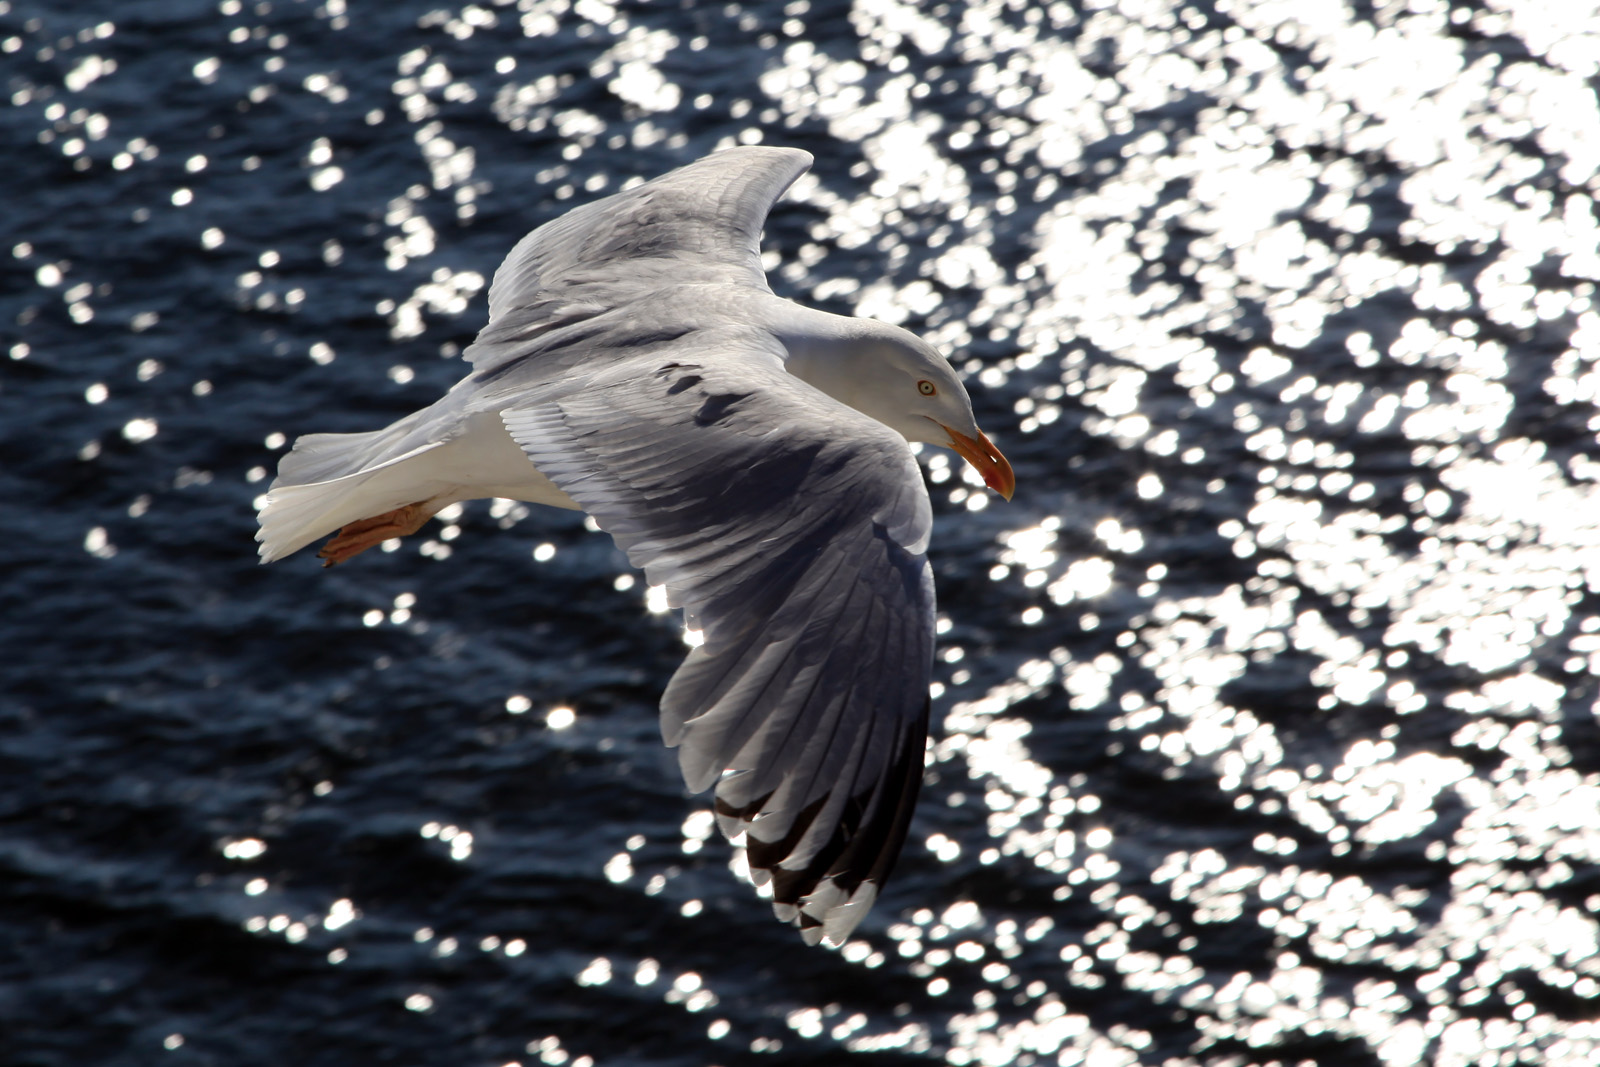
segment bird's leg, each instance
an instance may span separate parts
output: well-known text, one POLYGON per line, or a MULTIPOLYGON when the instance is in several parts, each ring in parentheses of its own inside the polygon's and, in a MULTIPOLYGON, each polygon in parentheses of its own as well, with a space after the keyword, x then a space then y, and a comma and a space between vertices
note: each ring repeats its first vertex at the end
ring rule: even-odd
POLYGON ((386 540, 410 535, 420 529, 439 508, 425 501, 406 505, 389 512, 348 524, 326 542, 318 554, 325 568, 346 561, 365 550, 386 540))

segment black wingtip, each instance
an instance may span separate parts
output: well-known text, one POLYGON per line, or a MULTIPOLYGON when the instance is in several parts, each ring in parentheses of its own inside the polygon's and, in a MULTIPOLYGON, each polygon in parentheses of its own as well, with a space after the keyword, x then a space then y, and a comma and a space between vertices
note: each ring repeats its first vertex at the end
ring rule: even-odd
MULTIPOLYGON (((891 874, 904 845, 922 783, 928 723, 927 706, 897 742, 895 761, 871 789, 848 799, 830 839, 804 866, 792 869, 784 866, 830 798, 826 794, 797 814, 784 838, 768 843, 747 832, 746 849, 753 880, 759 885, 770 878, 775 913, 780 919, 798 927, 808 944, 823 942, 835 947, 843 943, 866 915, 891 874)), ((714 803, 718 821, 723 827, 751 826, 771 794, 738 808, 719 797, 714 803)))

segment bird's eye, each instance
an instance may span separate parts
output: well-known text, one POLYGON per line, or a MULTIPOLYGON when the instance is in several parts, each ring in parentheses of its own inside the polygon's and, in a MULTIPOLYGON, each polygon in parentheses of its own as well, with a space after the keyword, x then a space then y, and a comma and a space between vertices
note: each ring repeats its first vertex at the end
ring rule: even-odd
POLYGON ((937 392, 936 386, 931 381, 925 380, 919 380, 917 384, 920 393, 925 396, 934 396, 937 392))

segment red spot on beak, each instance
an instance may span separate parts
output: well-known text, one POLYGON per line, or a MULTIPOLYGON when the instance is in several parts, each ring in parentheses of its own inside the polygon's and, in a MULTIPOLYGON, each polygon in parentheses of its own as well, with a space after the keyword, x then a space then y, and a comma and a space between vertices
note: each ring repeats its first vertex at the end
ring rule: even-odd
POLYGON ((1012 466, 981 430, 975 439, 940 423, 950 438, 949 446, 974 467, 983 478, 986 485, 1009 501, 1015 489, 1015 478, 1012 466))

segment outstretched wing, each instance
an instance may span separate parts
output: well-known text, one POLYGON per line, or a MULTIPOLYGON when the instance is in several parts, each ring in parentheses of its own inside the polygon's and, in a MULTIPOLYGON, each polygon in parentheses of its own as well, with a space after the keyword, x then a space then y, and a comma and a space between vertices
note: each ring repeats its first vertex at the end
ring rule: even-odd
POLYGON ((574 209, 532 231, 515 246, 495 274, 489 293, 489 323, 465 353, 480 376, 502 373, 508 364, 528 357, 547 334, 581 332, 585 322, 615 308, 616 294, 645 293, 664 287, 705 281, 748 286, 770 293, 760 261, 759 238, 772 204, 813 162, 809 153, 796 149, 749 146, 718 152, 636 187, 574 209))
POLYGON ((761 333, 729 330, 709 345, 699 333, 694 355, 635 357, 578 394, 501 413, 507 428, 542 472, 589 511, 704 636, 669 683, 662 701, 662 728, 693 791, 715 786, 718 821, 732 839, 743 835, 758 884, 769 877, 778 916, 799 926, 809 942, 841 943, 869 909, 903 845, 923 771, 934 619, 933 585, 925 554, 932 516, 921 476, 904 440, 886 427, 806 387, 782 370, 773 341, 761 333))

